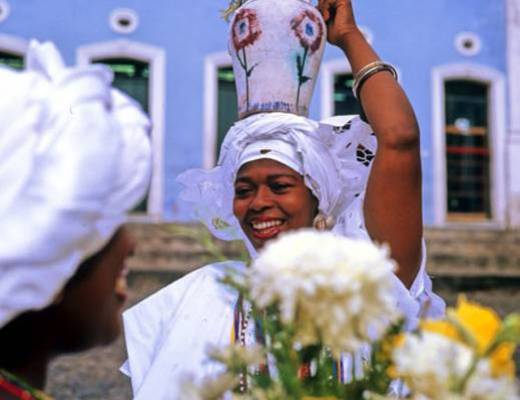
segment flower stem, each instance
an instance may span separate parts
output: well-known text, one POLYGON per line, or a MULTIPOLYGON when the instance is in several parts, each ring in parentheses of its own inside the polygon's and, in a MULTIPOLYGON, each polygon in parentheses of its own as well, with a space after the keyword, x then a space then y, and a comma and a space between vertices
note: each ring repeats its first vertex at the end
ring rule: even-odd
POLYGON ((245 47, 241 50, 243 50, 243 61, 244 61, 243 65, 245 70, 246 78, 246 112, 249 112, 249 73, 247 63, 247 58, 246 54, 245 47))
POLYGON ((304 67, 305 65, 308 52, 308 48, 304 46, 304 51, 302 61, 301 60, 301 65, 298 65, 298 86, 296 100, 296 113, 299 113, 300 91, 301 87, 303 83, 304 67))
POLYGON ((459 393, 463 393, 468 382, 471 377, 475 371, 480 360, 480 356, 476 353, 475 353, 472 360, 470 367, 460 382, 457 388, 459 393))

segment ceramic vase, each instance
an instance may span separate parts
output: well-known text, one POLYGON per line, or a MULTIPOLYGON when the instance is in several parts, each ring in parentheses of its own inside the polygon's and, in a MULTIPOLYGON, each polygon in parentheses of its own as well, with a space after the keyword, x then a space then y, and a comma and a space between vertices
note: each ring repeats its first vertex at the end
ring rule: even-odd
POLYGON ((307 116, 321 61, 326 38, 326 26, 320 14, 309 1, 299 0, 249 0, 236 10, 230 21, 229 51, 232 58, 237 90, 239 119, 255 113, 264 112, 284 112, 307 116))

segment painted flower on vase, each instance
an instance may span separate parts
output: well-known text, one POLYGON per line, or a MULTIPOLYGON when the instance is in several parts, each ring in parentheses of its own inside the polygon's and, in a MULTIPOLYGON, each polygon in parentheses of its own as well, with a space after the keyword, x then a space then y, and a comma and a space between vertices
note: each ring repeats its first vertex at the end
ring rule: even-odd
POLYGON ((305 10, 297 16, 291 21, 291 26, 299 40, 303 48, 308 50, 312 54, 319 49, 323 38, 324 28, 321 19, 314 13, 309 10, 305 10))
POLYGON ((239 51, 252 44, 257 40, 261 33, 256 14, 254 10, 245 8, 239 11, 235 18, 232 30, 232 40, 236 51, 239 51))
POLYGON ((257 64, 250 66, 248 64, 246 51, 246 47, 250 46, 258 39, 262 32, 259 26, 257 16, 255 11, 247 8, 242 8, 237 14, 234 20, 232 28, 232 37, 233 45, 235 49, 237 58, 241 67, 245 71, 246 87, 246 108, 245 113, 249 112, 250 101, 249 100, 249 78, 257 64))
POLYGON ((291 21, 291 27, 299 41, 303 49, 303 54, 297 54, 296 59, 296 63, 298 79, 298 86, 296 98, 296 107, 299 109, 301 86, 310 80, 312 78, 305 75, 304 71, 308 56, 313 54, 321 47, 323 38, 324 30, 323 22, 322 21, 318 14, 309 10, 304 10, 291 21))

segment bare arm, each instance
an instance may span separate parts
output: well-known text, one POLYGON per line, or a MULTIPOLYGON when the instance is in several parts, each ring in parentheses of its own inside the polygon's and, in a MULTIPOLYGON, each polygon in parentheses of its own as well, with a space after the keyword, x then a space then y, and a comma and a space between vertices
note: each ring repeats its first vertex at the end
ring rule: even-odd
MULTIPOLYGON (((365 221, 368 232, 373 240, 390 245, 392 256, 398 263, 397 275, 408 288, 412 284, 419 267, 421 255, 422 221, 421 196, 421 174, 419 129, 414 112, 403 90, 393 77, 390 72, 382 71, 370 77, 361 88, 359 99, 378 140, 378 145, 367 187, 364 208, 365 221)), ((354 20, 351 0, 320 0, 318 7, 328 25, 328 41, 342 49, 349 61, 354 75, 366 65, 379 59, 359 30, 354 20)))

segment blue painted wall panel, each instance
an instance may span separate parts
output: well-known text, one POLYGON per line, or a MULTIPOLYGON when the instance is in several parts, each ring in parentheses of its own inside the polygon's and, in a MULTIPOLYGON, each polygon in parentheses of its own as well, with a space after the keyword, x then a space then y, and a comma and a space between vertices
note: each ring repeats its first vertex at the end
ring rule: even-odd
MULTIPOLYGON (((10 0, 11 16, 0 24, 0 32, 25 38, 35 37, 41 40, 51 40, 57 43, 69 63, 74 62, 76 49, 82 45, 124 38, 164 48, 167 56, 165 116, 166 114, 164 159, 165 181, 164 211, 166 219, 185 219, 184 210, 176 201, 179 189, 174 180, 176 175, 185 169, 202 165, 204 66, 204 58, 209 54, 227 50, 227 24, 219 18, 219 10, 225 7, 225 0, 200 0, 185 2, 166 0, 108 0, 98 1, 76 0, 10 0), (114 8, 127 8, 136 10, 140 18, 139 28, 131 35, 115 34, 108 25, 108 16, 114 8)), ((473 0, 438 0, 428 1, 406 0, 365 0, 355 2, 358 23, 372 31, 375 47, 383 58, 395 64, 401 72, 403 84, 414 106, 421 125, 422 136, 425 222, 432 223, 434 214, 433 193, 433 158, 431 128, 431 70, 437 66, 453 63, 469 62, 484 65, 506 73, 506 44, 505 1, 473 0), (461 31, 470 31, 479 35, 482 41, 482 50, 476 57, 466 57, 458 53, 454 46, 454 37, 461 31)), ((309 112, 312 118, 320 118, 320 80, 309 112)), ((342 58, 340 50, 328 48, 325 54, 325 60, 342 58)))

